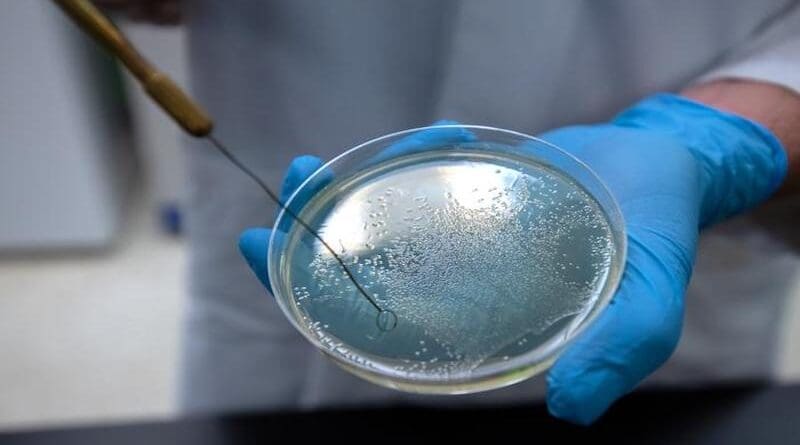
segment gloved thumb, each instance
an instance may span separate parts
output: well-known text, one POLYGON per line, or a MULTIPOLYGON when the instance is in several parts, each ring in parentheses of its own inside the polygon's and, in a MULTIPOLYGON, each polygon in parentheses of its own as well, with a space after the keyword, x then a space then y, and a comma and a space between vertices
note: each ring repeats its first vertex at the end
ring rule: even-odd
POLYGON ((592 423, 616 400, 632 390, 640 382, 667 360, 677 345, 682 327, 683 313, 683 286, 688 277, 672 278, 668 271, 677 269, 673 266, 664 267, 666 254, 657 257, 651 249, 644 248, 636 231, 630 236, 629 261, 619 290, 607 308, 599 315, 597 320, 564 351, 548 374, 548 389, 547 402, 550 413, 556 417, 583 425, 592 423))
POLYGON ((240 236, 239 241, 239 249, 249 266, 264 286, 272 293, 267 274, 267 256, 269 239, 272 233, 271 229, 257 228, 246 229, 240 236))

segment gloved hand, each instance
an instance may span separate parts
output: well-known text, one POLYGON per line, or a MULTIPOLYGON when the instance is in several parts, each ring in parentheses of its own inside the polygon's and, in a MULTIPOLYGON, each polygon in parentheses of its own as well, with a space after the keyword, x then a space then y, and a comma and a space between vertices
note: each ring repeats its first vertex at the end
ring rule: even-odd
MULTIPOLYGON (((565 350, 548 374, 548 405, 552 415, 581 424, 591 423, 617 399, 629 391, 667 359, 676 346, 682 326, 684 293, 691 274, 699 228, 739 212, 764 200, 778 187, 786 172, 786 156, 780 144, 764 127, 739 117, 724 113, 677 96, 662 94, 645 100, 622 113, 609 124, 561 128, 540 137, 566 150, 590 166, 606 184, 619 204, 625 219, 629 242, 626 269, 618 291, 607 308, 590 327, 565 350)), ((243 232, 239 245, 248 262, 266 286, 266 248, 269 232, 263 228, 243 232)), ((282 196, 285 200, 322 162, 312 157, 301 157, 294 161, 287 172, 282 196)))
POLYGON ((609 306, 560 356, 548 374, 548 406, 552 415, 581 424, 591 423, 617 399, 634 388, 638 383, 666 361, 678 343, 682 326, 685 293, 692 271, 699 229, 757 204, 774 192, 783 180, 787 167, 786 155, 779 141, 762 126, 739 117, 722 112, 678 96, 663 94, 646 99, 623 112, 608 124, 563 128, 543 134, 541 138, 563 148, 589 165, 606 184, 619 204, 625 220, 628 239, 627 265, 620 286, 609 306))

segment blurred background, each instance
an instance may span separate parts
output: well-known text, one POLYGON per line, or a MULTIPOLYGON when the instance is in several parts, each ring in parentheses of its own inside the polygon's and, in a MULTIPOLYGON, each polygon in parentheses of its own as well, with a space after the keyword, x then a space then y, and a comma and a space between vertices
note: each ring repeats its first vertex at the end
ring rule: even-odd
MULTIPOLYGON (((0 17, 0 54, 5 62, 0 77, 0 289, 0 429, 175 415, 174 392, 185 285, 181 211, 184 179, 181 132, 150 103, 131 80, 49 2, 38 1, 3 2, 0 17)), ((123 21, 118 22, 157 65, 185 84, 184 31, 181 27, 161 27, 123 21)))
MULTIPOLYGON (((8 1, 0 15, 0 60, 4 61, 0 75, 0 356, 0 428, 4 430, 177 416, 174 400, 182 315, 186 297, 182 207, 184 188, 183 137, 176 126, 148 101, 129 77, 46 1, 8 1)), ((184 30, 180 26, 161 27, 118 20, 132 41, 158 66, 184 85, 186 77, 184 30)), ((780 367, 783 380, 800 379, 800 278, 799 274, 790 309, 783 318, 780 367)))

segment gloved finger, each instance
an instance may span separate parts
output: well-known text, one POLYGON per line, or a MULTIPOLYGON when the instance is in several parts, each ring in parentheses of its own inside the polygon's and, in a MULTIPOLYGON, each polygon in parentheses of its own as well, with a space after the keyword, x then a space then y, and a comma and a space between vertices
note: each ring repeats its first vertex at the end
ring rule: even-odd
MULTIPOLYGON (((302 209, 311 199, 333 180, 333 172, 327 168, 321 168, 324 164, 322 160, 314 156, 304 155, 296 158, 291 162, 284 177, 280 195, 281 203, 285 206, 295 215, 299 216, 302 209)), ((280 232, 287 233, 294 221, 291 215, 287 215, 278 223, 280 232)))
MULTIPOLYGON (((246 261, 261 283, 266 287, 268 291, 272 292, 267 273, 267 260, 269 240, 272 233, 272 229, 264 228, 252 228, 244 231, 239 237, 239 248, 246 261)), ((279 197, 281 204, 285 204, 300 185, 316 172, 323 163, 319 158, 307 155, 295 158, 289 166, 285 175, 279 197)), ((304 190, 302 194, 294 200, 292 206, 300 209, 316 191, 324 186, 325 180, 321 179, 310 187, 304 190)))
POLYGON ((652 249, 653 241, 645 232, 635 231, 630 235, 629 258, 620 288, 609 305, 593 324, 566 349, 549 372, 547 402, 550 413, 556 417, 583 425, 592 423, 616 400, 633 389, 637 384, 667 360, 677 344, 682 326, 683 310, 683 279, 671 279, 674 266, 665 259, 670 255, 660 248, 652 249))
POLYGON ((401 156, 423 151, 449 144, 453 144, 469 142, 474 142, 478 139, 472 132, 462 127, 458 127, 459 123, 451 120, 439 120, 432 124, 433 128, 429 128, 415 132, 399 140, 388 147, 377 155, 370 159, 365 167, 401 156), (435 126, 443 126, 438 128, 435 126))
POLYGON ((290 164, 285 174, 282 185, 280 195, 281 202, 290 206, 295 212, 300 210, 309 200, 325 186, 332 181, 333 175, 331 171, 327 169, 317 171, 322 167, 324 163, 320 158, 309 155, 304 155, 295 158, 290 164), (306 180, 310 180, 295 197, 291 197, 306 180), (290 198, 293 202, 289 203, 290 198))
MULTIPOLYGON (((285 175, 279 197, 281 204, 286 205, 297 215, 305 204, 320 190, 332 180, 333 176, 329 170, 319 170, 324 162, 317 157, 306 155, 295 158, 289 166, 285 175), (291 197, 306 180, 310 181, 295 196, 291 197)), ((271 229, 253 228, 245 231, 240 235, 239 246, 241 252, 250 267, 264 286, 272 293, 267 272, 267 259, 271 229)), ((287 216, 280 224, 281 228, 277 235, 282 235, 277 240, 275 248, 280 248, 283 241, 283 236, 294 221, 291 216, 287 216)))
MULTIPOLYGON (((239 240, 239 249, 251 269, 260 281, 270 293, 273 293, 268 272, 269 247, 281 252, 287 239, 285 233, 263 228, 250 228, 241 233, 239 240), (274 239, 271 238, 274 233, 274 239)), ((292 276, 299 282, 312 282, 312 273, 308 266, 313 258, 315 250, 313 242, 304 237, 295 247, 292 255, 293 261, 298 266, 293 266, 292 276)))
POLYGON ((257 228, 246 229, 240 236, 239 241, 239 249, 249 266, 268 291, 272 292, 267 274, 267 259, 269 239, 272 233, 271 229, 257 228))

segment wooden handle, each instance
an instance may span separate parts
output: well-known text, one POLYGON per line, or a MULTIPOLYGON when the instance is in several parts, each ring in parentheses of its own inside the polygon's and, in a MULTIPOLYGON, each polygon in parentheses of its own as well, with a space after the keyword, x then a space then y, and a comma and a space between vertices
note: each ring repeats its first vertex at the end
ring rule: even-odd
POLYGON ((207 113, 167 76, 159 71, 142 56, 113 23, 96 8, 90 0, 53 0, 74 22, 97 41, 104 45, 139 81, 150 96, 189 134, 200 137, 208 135, 213 127, 213 123, 207 113))

